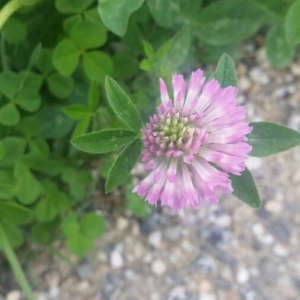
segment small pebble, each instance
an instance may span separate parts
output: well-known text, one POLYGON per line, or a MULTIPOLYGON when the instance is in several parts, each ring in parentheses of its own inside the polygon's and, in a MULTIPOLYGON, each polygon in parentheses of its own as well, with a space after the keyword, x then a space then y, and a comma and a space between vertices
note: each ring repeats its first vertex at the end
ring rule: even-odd
POLYGON ((164 274, 165 273, 167 268, 166 267, 165 263, 161 260, 158 259, 154 261, 151 266, 152 272, 156 275, 160 276, 164 274))
POLYGON ((20 300, 22 299, 22 295, 20 291, 18 290, 15 290, 11 291, 7 294, 6 299, 7 300, 20 300))
POLYGON ((257 170, 261 168, 262 164, 262 159, 257 157, 249 157, 246 161, 245 163, 249 170, 257 170))
POLYGON ((123 217, 118 217, 117 221, 116 222, 116 226, 118 230, 122 231, 128 227, 129 223, 128 219, 127 219, 123 217))
POLYGON ((120 252, 116 250, 115 250, 111 252, 110 257, 110 263, 112 268, 119 268, 123 267, 124 264, 123 259, 123 258, 120 252))
POLYGON ((281 257, 285 257, 288 256, 288 250, 287 252, 286 248, 279 244, 275 244, 273 248, 273 250, 272 248, 274 254, 281 257))
POLYGON ((201 300, 215 300, 217 299, 215 295, 210 293, 204 293, 200 295, 198 299, 201 300))
POLYGON ((262 85, 266 85, 269 84, 270 80, 270 79, 267 75, 262 69, 258 67, 255 67, 250 70, 249 75, 252 81, 255 82, 256 82, 262 85))
POLYGON ((274 201, 268 201, 265 206, 266 211, 267 211, 274 214, 278 214, 282 212, 283 208, 282 202, 277 200, 272 200, 274 201))
POLYGON ((148 237, 148 241, 150 245, 156 248, 160 248, 159 247, 161 244, 162 239, 162 235, 160 231, 155 231, 151 233, 150 233, 148 237))
POLYGON ((249 273, 248 270, 244 267, 239 267, 239 268, 237 272, 236 281, 240 284, 246 284, 244 283, 248 282, 250 275, 249 277, 249 273))

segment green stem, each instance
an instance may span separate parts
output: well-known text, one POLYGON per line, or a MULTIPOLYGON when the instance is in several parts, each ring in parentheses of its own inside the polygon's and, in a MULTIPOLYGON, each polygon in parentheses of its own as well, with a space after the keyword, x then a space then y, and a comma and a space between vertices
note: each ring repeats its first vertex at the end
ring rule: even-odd
POLYGON ((0 225, 0 235, 2 240, 3 246, 2 244, 3 250, 10 264, 15 276, 19 283, 25 295, 27 300, 34 300, 34 296, 32 290, 27 281, 26 277, 16 256, 14 251, 11 246, 7 238, 4 228, 3 228, 1 222, 0 225))
POLYGON ((0 12, 0 31, 1 29, 5 23, 13 13, 21 7, 24 6, 29 6, 34 4, 40 1, 41 0, 12 0, 6 4, 2 9, 0 12))

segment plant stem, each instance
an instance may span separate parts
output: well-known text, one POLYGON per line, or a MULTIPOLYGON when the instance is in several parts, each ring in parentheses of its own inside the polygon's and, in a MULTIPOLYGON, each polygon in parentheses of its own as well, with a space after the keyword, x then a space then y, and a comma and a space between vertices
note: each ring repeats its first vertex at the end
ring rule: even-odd
POLYGON ((26 277, 16 256, 14 251, 11 246, 7 238, 4 228, 3 228, 1 222, 0 225, 0 234, 3 245, 3 250, 6 256, 6 257, 10 264, 15 276, 19 283, 25 295, 27 300, 34 300, 34 296, 32 290, 27 281, 26 277))
POLYGON ((41 0, 12 0, 6 4, 2 9, 0 12, 0 31, 1 29, 5 23, 13 13, 21 7, 24 6, 29 6, 34 4, 40 1, 41 0))

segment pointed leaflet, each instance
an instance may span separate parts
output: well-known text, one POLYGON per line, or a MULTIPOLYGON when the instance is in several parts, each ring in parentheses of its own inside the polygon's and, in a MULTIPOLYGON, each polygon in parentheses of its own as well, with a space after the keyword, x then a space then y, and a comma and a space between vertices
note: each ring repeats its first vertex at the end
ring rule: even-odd
POLYGON ((104 130, 100 131, 91 133, 75 138, 72 142, 73 146, 82 151, 94 154, 105 153, 111 152, 116 150, 123 146, 127 145, 136 139, 137 137, 136 133, 131 131, 125 130, 104 130))
POLYGON ((300 0, 296 1, 294 1, 294 2, 290 7, 286 16, 285 21, 285 31, 287 39, 287 40, 291 45, 295 45, 300 43, 300 24, 299 20, 300 10, 300 0))
POLYGON ((139 132, 142 126, 142 122, 139 113, 131 99, 127 95, 118 84, 118 83, 111 78, 106 76, 105 84, 108 100, 110 105, 117 116, 121 120, 129 127, 135 131, 139 132))
POLYGON ((231 86, 237 86, 237 80, 235 70, 235 66, 234 62, 231 57, 227 54, 223 54, 221 58, 220 58, 216 69, 211 75, 209 79, 215 78, 214 79, 218 80, 222 87, 231 86))
POLYGON ((260 205, 260 199, 258 191, 253 178, 252 175, 248 169, 246 169, 240 176, 232 175, 230 176, 231 182, 232 180, 233 193, 235 196, 244 202, 257 209, 260 205))
POLYGON ((132 0, 128 1, 120 0, 109 0, 111 1, 103 0, 99 0, 99 5, 98 10, 102 20, 105 26, 111 31, 117 35, 124 36, 127 30, 128 20, 131 14, 139 8, 143 4, 144 0, 132 0))
POLYGON ((274 154, 287 150, 295 146, 300 145, 300 133, 282 125, 270 122, 258 122, 249 124, 253 127, 253 131, 248 135, 248 141, 253 148, 250 156, 263 157, 268 156, 274 154))
POLYGON ((108 176, 106 183, 105 189, 106 193, 110 192, 124 182, 133 168, 136 163, 139 159, 142 148, 142 143, 140 139, 136 139, 121 152, 116 160, 113 164, 108 176))

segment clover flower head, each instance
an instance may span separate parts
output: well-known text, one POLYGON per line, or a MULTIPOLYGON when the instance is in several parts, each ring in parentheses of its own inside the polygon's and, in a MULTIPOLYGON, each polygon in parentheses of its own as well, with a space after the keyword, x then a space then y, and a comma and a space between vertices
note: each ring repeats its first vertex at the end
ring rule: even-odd
POLYGON ((247 142, 247 135, 252 129, 245 120, 246 114, 245 106, 237 106, 236 99, 238 89, 232 86, 222 88, 217 80, 213 79, 207 82, 202 69, 192 72, 188 85, 182 75, 175 74, 172 79, 173 93, 173 99, 170 98, 166 85, 160 78, 160 91, 162 103, 157 107, 157 113, 150 118, 150 122, 146 124, 146 128, 142 130, 144 149, 142 153, 142 160, 145 164, 147 175, 133 190, 141 197, 145 198, 151 204, 155 206, 159 200, 162 205, 166 205, 176 210, 186 207, 197 208, 203 203, 218 203, 218 192, 232 193, 232 188, 229 173, 240 175, 245 169, 244 162, 251 150, 251 146, 247 142))

